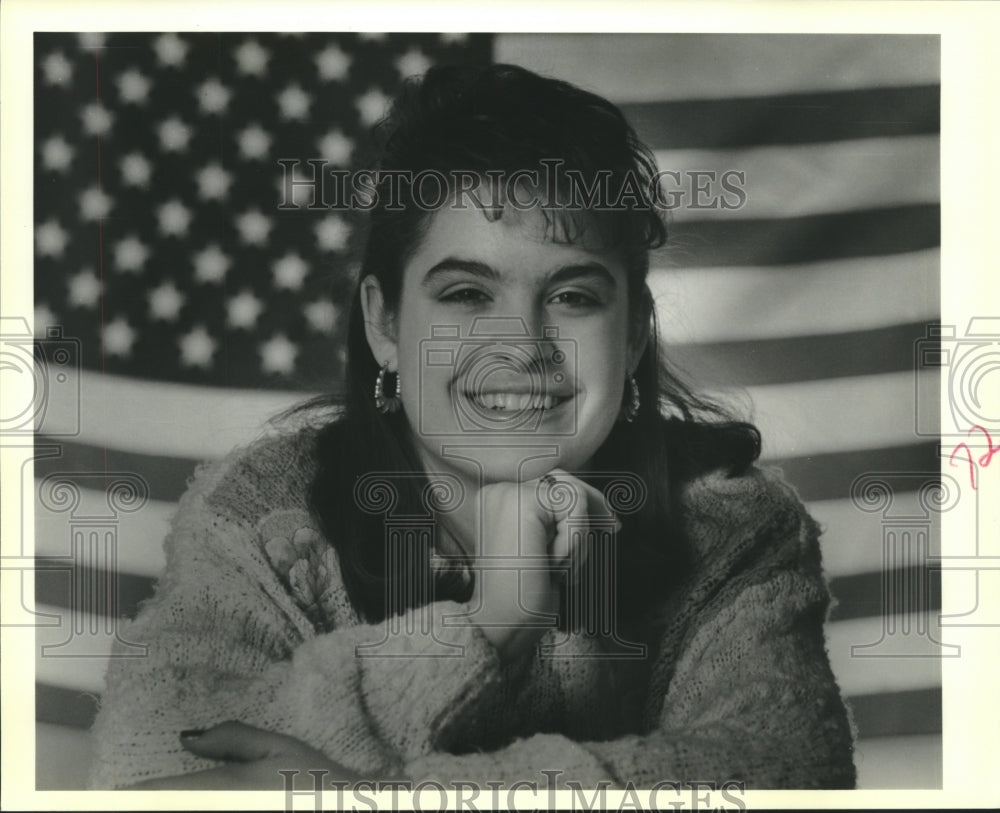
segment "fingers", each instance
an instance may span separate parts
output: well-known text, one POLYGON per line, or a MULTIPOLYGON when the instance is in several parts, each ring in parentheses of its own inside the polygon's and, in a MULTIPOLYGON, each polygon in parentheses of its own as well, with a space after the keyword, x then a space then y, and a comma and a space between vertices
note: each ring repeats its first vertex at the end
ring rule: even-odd
POLYGON ((556 468, 540 479, 541 488, 550 490, 540 494, 544 506, 549 509, 556 524, 556 530, 551 547, 551 554, 554 560, 562 564, 571 564, 578 568, 588 552, 583 548, 583 535, 578 535, 575 550, 566 521, 570 516, 584 516, 592 518, 607 518, 615 516, 608 509, 603 493, 598 489, 566 471, 556 468))
POLYGON ((181 743, 185 749, 196 755, 212 759, 240 762, 249 762, 262 759, 287 748, 288 737, 231 720, 203 731, 182 732, 181 743))

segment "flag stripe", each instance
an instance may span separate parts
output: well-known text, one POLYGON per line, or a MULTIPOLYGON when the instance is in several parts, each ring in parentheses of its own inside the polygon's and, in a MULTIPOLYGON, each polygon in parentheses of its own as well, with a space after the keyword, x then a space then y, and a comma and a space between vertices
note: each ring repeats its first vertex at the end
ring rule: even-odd
POLYGON ((876 616, 832 622, 826 625, 827 648, 833 672, 844 695, 849 697, 868 694, 882 694, 900 691, 933 689, 939 691, 942 683, 940 657, 927 656, 932 649, 926 637, 917 635, 896 635, 891 642, 898 657, 861 657, 851 649, 887 640, 886 629, 890 621, 900 630, 906 625, 915 630, 920 619, 912 615, 893 615, 889 620, 876 616))
POLYGON ((767 385, 833 379, 851 376, 865 376, 914 370, 914 344, 927 336, 927 322, 921 321, 844 333, 723 342, 692 345, 674 344, 665 350, 667 357, 682 370, 692 371, 705 386, 725 384, 732 386, 767 385))
POLYGON ((730 99, 734 96, 762 96, 779 93, 938 83, 940 77, 939 36, 878 36, 794 34, 722 34, 712 35, 611 33, 591 34, 523 34, 507 33, 496 36, 495 61, 515 63, 556 78, 568 78, 619 103, 700 98, 730 99))
POLYGON ((939 136, 930 135, 895 138, 722 150, 703 149, 656 151, 656 158, 660 171, 673 173, 662 177, 660 183, 670 215, 676 223, 702 219, 768 219, 915 203, 937 203, 940 198, 939 167, 939 136))
POLYGON ((888 207, 768 220, 738 220, 685 222, 674 226, 668 244, 651 254, 651 266, 663 268, 784 265, 899 254, 940 247, 940 206, 932 204, 913 204, 888 207))
MULTIPOLYGON (((836 577, 879 573, 885 565, 885 555, 883 549, 883 531, 885 524, 883 513, 863 510, 849 498, 844 499, 815 501, 806 504, 810 513, 823 529, 822 548, 824 570, 828 575, 836 577)), ((921 505, 917 491, 893 493, 891 505, 893 515, 912 517, 915 524, 924 521, 928 530, 930 545, 929 556, 940 556, 940 521, 934 514, 921 505)))
POLYGON ((658 308, 658 329, 665 344, 689 344, 833 334, 908 323, 938 321, 940 310, 938 284, 940 250, 933 249, 878 258, 864 258, 786 266, 682 269, 652 269, 648 281, 658 308))
POLYGON ((626 103, 620 106, 642 141, 655 150, 680 149, 728 149, 751 146, 814 143, 856 139, 887 138, 934 134, 940 131, 940 88, 936 85, 905 86, 721 99, 691 99, 676 101, 626 103))
MULTIPOLYGON (((828 620, 834 622, 881 615, 883 611, 883 601, 890 601, 883 594, 887 584, 893 589, 903 585, 919 591, 924 598, 921 609, 930 612, 939 613, 941 609, 941 572, 922 567, 901 567, 883 572, 872 572, 830 579, 829 587, 835 603, 828 620)), ((894 592, 891 600, 896 601, 894 592)))
POLYGON ((771 461, 796 488, 803 501, 824 500, 848 497, 854 480, 868 472, 898 471, 903 472, 938 472, 940 467, 939 443, 935 440, 883 448, 779 458, 771 461))

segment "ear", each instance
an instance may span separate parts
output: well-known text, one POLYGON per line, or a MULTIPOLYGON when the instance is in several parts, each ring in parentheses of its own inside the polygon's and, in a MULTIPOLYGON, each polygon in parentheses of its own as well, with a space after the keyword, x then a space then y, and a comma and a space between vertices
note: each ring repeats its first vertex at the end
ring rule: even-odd
POLYGON ((395 372, 398 368, 398 359, 396 339, 395 322, 393 315, 386 310, 380 285, 375 276, 369 275, 361 281, 361 301, 364 318, 366 338, 373 355, 380 366, 388 364, 390 371, 395 372))
POLYGON ((633 375, 646 348, 649 341, 651 329, 651 322, 654 306, 651 293, 648 286, 644 286, 634 317, 630 322, 626 366, 629 376, 633 375))

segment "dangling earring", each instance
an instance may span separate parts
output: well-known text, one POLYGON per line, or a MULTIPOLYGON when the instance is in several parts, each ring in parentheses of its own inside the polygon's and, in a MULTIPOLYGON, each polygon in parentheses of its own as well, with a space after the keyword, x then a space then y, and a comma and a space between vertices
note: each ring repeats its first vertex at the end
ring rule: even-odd
POLYGON ((623 405, 622 410, 619 417, 629 423, 633 422, 639 413, 640 399, 639 388, 634 376, 630 376, 628 380, 629 390, 629 401, 627 405, 623 405))
POLYGON ((376 407, 381 414, 397 412, 401 406, 401 378, 398 370, 395 374, 396 379, 394 396, 386 397, 384 393, 384 382, 385 376, 388 371, 388 363, 381 365, 376 381, 374 396, 376 407))

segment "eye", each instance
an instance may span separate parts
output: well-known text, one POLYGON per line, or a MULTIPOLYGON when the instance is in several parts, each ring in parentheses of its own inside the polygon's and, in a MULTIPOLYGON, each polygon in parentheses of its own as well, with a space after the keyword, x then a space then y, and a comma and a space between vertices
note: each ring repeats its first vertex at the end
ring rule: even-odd
POLYGON ((595 307, 601 304, 600 300, 592 294, 577 290, 567 290, 554 295, 549 301, 558 305, 565 305, 575 308, 595 307))
POLYGON ((477 304, 489 301, 488 295, 483 291, 477 288, 466 287, 453 290, 444 294, 439 297, 439 301, 462 304, 477 304))

